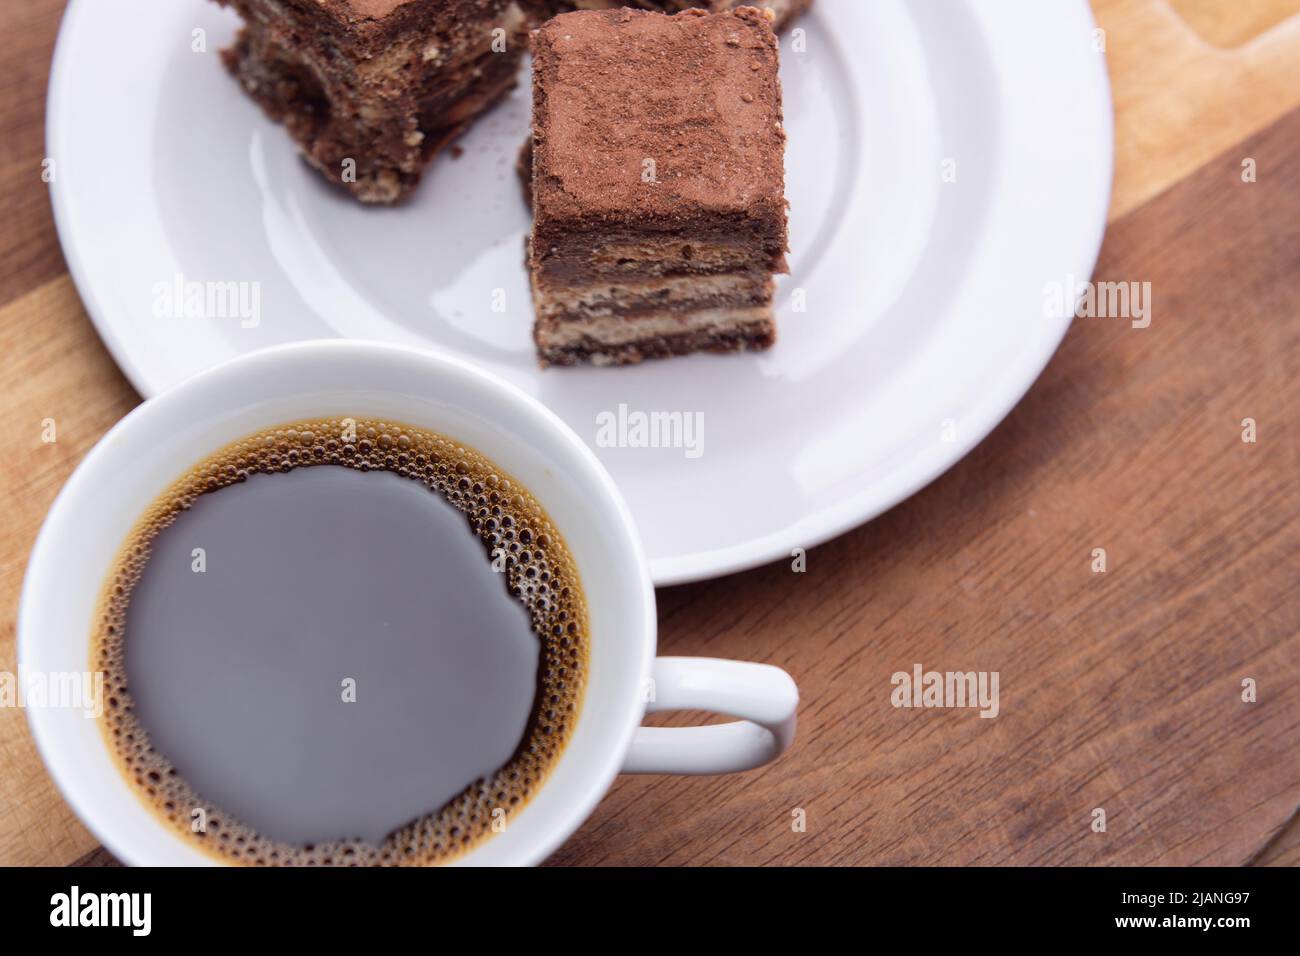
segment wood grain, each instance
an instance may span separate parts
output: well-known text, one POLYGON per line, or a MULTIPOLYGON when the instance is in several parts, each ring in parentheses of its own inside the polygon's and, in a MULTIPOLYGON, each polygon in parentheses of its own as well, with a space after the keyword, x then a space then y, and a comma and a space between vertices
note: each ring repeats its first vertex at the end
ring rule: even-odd
POLYGON ((814 551, 802 576, 779 564, 738 578, 665 592, 661 620, 663 650, 777 661, 808 690, 797 756, 744 778, 621 780, 584 829, 555 855, 555 863, 1236 864, 1247 862, 1291 819, 1300 801, 1300 491, 1300 322, 1300 115, 1300 110, 1244 146, 1274 170, 1268 183, 1242 184, 1234 151, 1111 227, 1098 272, 1099 278, 1153 283, 1153 323, 1143 331, 1113 319, 1079 319, 1044 376, 1007 421, 966 460, 919 495, 871 524, 814 551), (937 670, 999 670, 1004 704, 999 718, 983 721, 970 712, 897 710, 889 704, 890 675, 918 663, 937 670), (1244 445, 1240 422, 1253 416, 1270 437, 1244 445), (1099 546, 1107 550, 1108 572, 1093 574, 1089 555, 1099 546), (1241 680, 1259 683, 1259 702, 1242 703, 1241 680), (807 833, 790 832, 793 809, 807 810, 807 833), (1107 833, 1091 832, 1090 813, 1106 809, 1107 833))
POLYGON ((1261 849, 1251 861, 1251 865, 1279 867, 1283 866, 1290 867, 1300 866, 1300 816, 1294 816, 1289 824, 1279 831, 1275 837, 1261 849))
MULTIPOLYGON (((0 635, 0 671, 14 673, 14 619, 27 555, 47 509, 70 472, 100 436, 140 400, 107 357, 66 274, 0 309, 0 389, 6 397, 6 427, 0 446, 0 481, 8 505, 0 513, 0 603, 6 610, 0 635), (55 442, 42 442, 45 419, 54 419, 55 442)), ((82 855, 97 845, 59 796, 36 753, 21 710, 0 707, 0 863, 68 862, 82 855)))
POLYGON ((1214 46, 1230 48, 1244 44, 1292 16, 1300 12, 1300 0, 1251 0, 1233 3, 1222 0, 1170 0, 1171 5, 1186 22, 1202 37, 1214 46))
POLYGON ((49 0, 6 0, 0 11, 0 46, 3 50, 0 71, 0 190, 0 254, 0 304, 7 303, 66 272, 50 214, 47 190, 42 180, 42 163, 46 157, 44 143, 44 108, 50 61, 63 3, 49 0))
POLYGON ((1289 16, 1262 34, 1251 33, 1261 24, 1284 15, 1294 0, 1250 0, 1243 4, 1215 4, 1217 20, 1203 19, 1203 28, 1229 30, 1206 25, 1245 22, 1232 16, 1230 8, 1241 6, 1269 14, 1236 31, 1254 38, 1230 49, 1212 46, 1165 0, 1107 0, 1094 3, 1097 20, 1105 32, 1116 114, 1116 177, 1111 209, 1114 218, 1132 210, 1228 148, 1300 105, 1300 16, 1289 16))
MULTIPOLYGON (((1119 320, 1081 319, 1025 402, 962 464, 891 514, 813 551, 803 575, 782 566, 659 593, 662 652, 773 660, 797 676, 804 698, 798 747, 770 769, 730 778, 624 778, 553 864, 1206 863, 1300 865, 1300 542, 1296 528, 1300 343, 1300 17, 1286 18, 1293 0, 1258 0, 1246 11, 1190 0, 1099 0, 1118 114, 1116 192, 1098 278, 1152 283, 1153 325, 1136 330, 1119 320), (919 662, 929 669, 998 670, 1002 684, 1001 716, 985 721, 968 711, 900 710, 889 705, 890 674, 919 662), (1258 420, 1259 442, 1240 441, 1242 418, 1258 420), (1258 183, 1241 182, 1240 160, 1257 159, 1258 183), (1258 681, 1258 703, 1240 701, 1242 678, 1258 681), (1092 573, 1092 550, 1106 548, 1108 571, 1092 573), (1107 811, 1107 832, 1091 832, 1096 807, 1107 811), (792 811, 806 812, 806 832, 791 830, 792 811)), ((0 216, 0 378, 9 411, 0 466, 8 506, 0 523, 0 671, 13 669, 13 616, 28 549, 56 491, 92 443, 138 400, 99 343, 66 276, 40 176, 45 79, 62 0, 12 0, 0 7, 0 216), (58 442, 40 442, 42 419, 56 419, 58 442)), ((0 864, 113 864, 59 798, 36 756, 20 712, 0 708, 0 864)))

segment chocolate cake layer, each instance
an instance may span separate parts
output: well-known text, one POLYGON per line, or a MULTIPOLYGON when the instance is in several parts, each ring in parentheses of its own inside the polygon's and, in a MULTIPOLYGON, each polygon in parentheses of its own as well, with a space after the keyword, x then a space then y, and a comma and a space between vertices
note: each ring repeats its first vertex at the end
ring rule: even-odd
POLYGON ((702 349, 764 348, 775 340, 772 273, 786 271, 784 148, 777 47, 770 15, 745 7, 713 15, 696 9, 673 16, 629 10, 567 13, 548 22, 534 34, 533 227, 528 253, 537 319, 535 335, 542 364, 621 364, 702 349))
POLYGON ((775 343, 775 326, 770 317, 757 310, 751 313, 705 314, 698 328, 683 327, 669 323, 676 316, 667 316, 659 332, 648 334, 643 328, 635 339, 612 339, 606 331, 593 326, 586 335, 576 332, 562 341, 538 339, 539 355, 546 365, 569 366, 584 364, 607 366, 637 364, 646 359, 680 356, 702 351, 719 353, 766 350, 775 343))
POLYGON ((549 21, 534 34, 534 253, 544 259, 549 246, 573 231, 697 229, 724 222, 735 231, 785 244, 784 147, 776 41, 766 17, 750 7, 737 12, 711 15, 694 10, 671 17, 628 10, 567 14, 549 21), (552 101, 548 91, 561 91, 552 101))
MULTIPOLYGON (((520 0, 539 23, 559 14, 579 10, 600 10, 625 6, 648 10, 671 13, 693 8, 705 9, 714 12, 748 6, 772 12, 774 30, 781 34, 802 14, 810 10, 814 0, 520 0)), ((533 143, 530 135, 522 145, 516 164, 525 204, 531 209, 533 143)))
POLYGON ((267 22, 293 22, 309 26, 321 43, 354 59, 371 59, 389 49, 394 43, 407 41, 412 37, 425 37, 431 45, 447 39, 468 25, 472 27, 501 18, 505 6, 520 2, 531 7, 537 0, 217 0, 220 4, 234 7, 248 20, 255 18, 267 22))
POLYGON ((579 321, 598 316, 619 315, 634 321, 641 314, 671 309, 686 312, 702 309, 761 306, 769 304, 772 296, 772 279, 767 273, 737 273, 708 277, 684 277, 595 284, 582 287, 547 287, 535 296, 538 320, 553 318, 562 321, 579 321))
POLYGON ((593 278, 626 278, 642 276, 711 275, 739 270, 761 270, 770 273, 786 270, 784 238, 746 236, 743 226, 733 230, 723 228, 694 231, 676 229, 667 236, 640 235, 619 231, 605 234, 587 231, 566 237, 550 248, 535 269, 547 282, 558 284, 583 284, 593 278))
POLYGON ((513 0, 217 0, 236 9, 247 22, 234 47, 223 54, 228 67, 270 117, 283 123, 310 164, 366 202, 393 202, 415 187, 426 162, 512 87, 527 40, 528 18, 513 0))
POLYGON ((720 12, 744 6, 749 6, 773 11, 773 28, 779 32, 787 27, 792 20, 810 8, 813 0, 531 0, 545 12, 543 17, 576 10, 600 10, 627 6, 646 10, 671 14, 698 7, 710 12, 720 12))

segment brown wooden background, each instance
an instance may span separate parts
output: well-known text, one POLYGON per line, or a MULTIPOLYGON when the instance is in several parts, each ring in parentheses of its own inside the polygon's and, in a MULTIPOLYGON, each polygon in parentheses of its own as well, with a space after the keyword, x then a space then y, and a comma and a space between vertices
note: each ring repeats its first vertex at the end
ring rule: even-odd
MULTIPOLYGON (((974 454, 921 494, 878 520, 812 552, 804 575, 778 565, 715 582, 660 591, 661 651, 776 661, 797 676, 804 698, 797 749, 767 770, 725 778, 625 778, 553 862, 575 864, 1163 863, 1300 864, 1300 564, 1300 384, 1300 0, 1098 0, 1118 109, 1118 168, 1112 220, 1097 278, 1153 283, 1153 323, 1143 331, 1117 320, 1080 320, 1031 394, 974 454), (960 711, 897 711, 889 705, 890 675, 919 662, 932 669, 999 670, 1003 713, 993 721, 960 711), (1107 549, 1108 572, 1090 572, 1092 548, 1107 549), (1240 701, 1244 677, 1258 681, 1258 703, 1240 701), (1107 809, 1107 833, 1090 832, 1094 807, 1107 809), (1258 443, 1241 442, 1241 421, 1258 421, 1258 443), (1256 160, 1258 182, 1241 181, 1242 159, 1256 160), (807 832, 792 832, 794 809, 807 812, 807 832)), ((0 8, 0 370, 5 405, 0 464, 6 506, 0 514, 0 670, 13 671, 13 618, 26 557, 46 509, 76 463, 107 428, 139 401, 101 346, 64 269, 42 181, 44 89, 63 0, 6 0, 0 8), (59 421, 58 443, 40 443, 41 420, 59 421)), ((20 710, 0 709, 0 864, 111 863, 61 800, 37 758, 20 710)))

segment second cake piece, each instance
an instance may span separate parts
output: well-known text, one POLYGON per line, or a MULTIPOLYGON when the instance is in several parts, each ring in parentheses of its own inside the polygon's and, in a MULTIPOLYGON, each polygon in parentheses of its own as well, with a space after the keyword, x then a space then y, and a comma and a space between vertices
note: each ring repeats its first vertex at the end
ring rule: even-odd
POLYGON ((627 10, 570 13, 551 20, 534 34, 534 225, 528 254, 536 313, 535 339, 542 364, 621 364, 702 350, 727 351, 768 347, 774 342, 773 273, 786 272, 786 209, 784 191, 784 143, 777 45, 768 15, 751 7, 723 13, 686 12, 675 16, 627 10))

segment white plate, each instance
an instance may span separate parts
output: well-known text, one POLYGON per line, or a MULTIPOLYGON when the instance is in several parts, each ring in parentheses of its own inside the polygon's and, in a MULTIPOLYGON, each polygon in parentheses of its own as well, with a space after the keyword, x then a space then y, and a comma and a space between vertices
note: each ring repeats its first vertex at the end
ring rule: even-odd
POLYGON ((1090 276, 1103 233, 1112 171, 1112 117, 1104 56, 1095 51, 1094 24, 1084 0, 822 0, 801 22, 805 51, 782 38, 793 274, 780 283, 778 346, 763 355, 700 356, 620 369, 537 369, 522 248, 528 223, 513 165, 528 124, 528 82, 463 139, 464 156, 439 158, 409 205, 395 209, 364 207, 337 192, 301 162, 288 138, 243 95, 217 59, 236 28, 234 16, 204 0, 74 0, 62 28, 52 73, 48 120, 55 214, 67 261, 90 315, 120 366, 140 392, 149 396, 214 363, 274 343, 333 336, 385 339, 448 351, 493 370, 543 400, 595 448, 602 411, 703 413, 702 449, 596 448, 636 514, 658 585, 677 583, 752 567, 816 544, 879 514, 939 475, 979 442, 1025 393, 1058 345, 1069 320, 1044 317, 1044 286, 1090 276), (260 320, 155 317, 159 288, 179 275, 187 281, 258 283, 260 320), (193 52, 195 30, 205 30, 207 52, 193 52))

